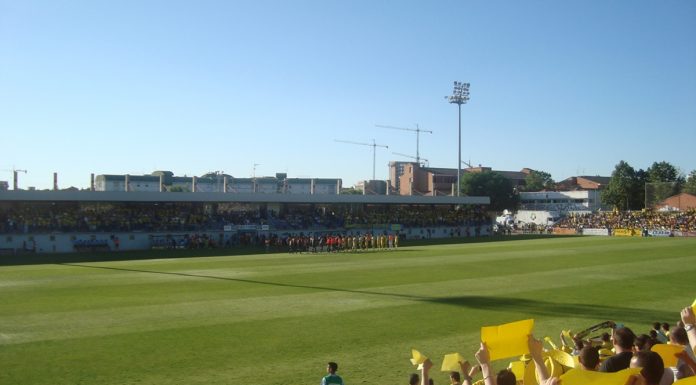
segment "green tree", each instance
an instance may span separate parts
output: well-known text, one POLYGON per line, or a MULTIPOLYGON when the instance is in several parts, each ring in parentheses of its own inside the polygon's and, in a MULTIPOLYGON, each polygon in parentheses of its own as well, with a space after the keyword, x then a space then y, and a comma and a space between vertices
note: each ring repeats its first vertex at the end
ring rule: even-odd
POLYGON ((692 170, 689 174, 688 178, 685 183, 683 191, 688 193, 691 194, 696 195, 696 170, 692 170))
POLYGON ((680 192, 685 182, 685 178, 676 167, 665 161, 660 162, 654 162, 646 171, 645 196, 645 206, 651 207, 667 198, 680 192))
POLYGON ((644 203, 644 187, 645 171, 641 170, 636 173, 635 169, 626 162, 622 160, 615 166, 612 177, 605 190, 602 191, 601 196, 603 202, 617 208, 625 210, 636 209, 642 208, 644 203))
POLYGON ((646 170, 647 176, 647 181, 651 183, 672 182, 677 182, 683 184, 685 180, 677 168, 668 162, 664 161, 660 162, 655 162, 646 170))
POLYGON ((525 178, 525 184, 523 188, 524 191, 540 191, 545 189, 549 190, 554 188, 555 182, 549 173, 541 171, 532 170, 525 178))
POLYGON ((356 189, 353 187, 349 187, 347 188, 341 188, 340 193, 342 195, 363 195, 363 192, 360 190, 356 189))
POLYGON ((515 210, 519 203, 519 197, 514 188, 511 181, 499 173, 491 171, 485 171, 478 173, 464 173, 461 179, 461 191, 463 195, 478 196, 489 196, 491 200, 490 209, 493 211, 500 212, 506 209, 515 210))

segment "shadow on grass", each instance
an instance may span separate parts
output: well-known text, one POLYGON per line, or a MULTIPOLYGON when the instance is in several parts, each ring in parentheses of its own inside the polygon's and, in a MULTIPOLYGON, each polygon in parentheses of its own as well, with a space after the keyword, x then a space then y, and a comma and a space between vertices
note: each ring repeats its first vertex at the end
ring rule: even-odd
MULTIPOLYGON (((146 250, 106 251, 59 253, 37 254, 24 254, 4 256, 0 256, 0 266, 21 265, 46 264, 74 263, 79 262, 98 262, 117 261, 182 258, 243 255, 265 254, 264 248, 245 246, 222 249, 182 249, 146 250)), ((270 253, 281 253, 286 251, 274 250, 270 253)))
POLYGON ((541 234, 520 234, 518 235, 500 235, 480 237, 446 238, 422 239, 410 239, 402 242, 403 246, 420 246, 433 245, 456 244, 483 243, 497 242, 520 241, 542 239, 578 238, 583 236, 579 235, 541 234))
MULTIPOLYGON (((185 258, 263 254, 281 254, 288 253, 287 249, 272 249, 267 253, 263 247, 241 246, 241 247, 213 249, 178 249, 156 250, 108 251, 33 254, 29 253, 14 255, 0 255, 0 266, 71 263, 140 260, 171 258, 185 258)), ((401 242, 399 252, 412 251, 403 248, 413 246, 421 246, 455 244, 481 243, 556 238, 579 237, 575 235, 550 235, 529 234, 525 235, 460 238, 408 239, 401 242)), ((368 252, 377 252, 381 250, 369 250, 368 252)))
POLYGON ((656 321, 670 320, 678 317, 678 311, 672 312, 649 309, 628 308, 621 306, 610 306, 593 304, 571 303, 560 303, 540 300, 508 297, 463 296, 459 297, 431 298, 426 301, 442 304, 480 310, 516 312, 538 316, 556 317, 560 315, 564 317, 615 320, 651 324, 656 321))
POLYGON ((398 293, 378 292, 374 291, 305 285, 208 275, 173 272, 88 265, 69 263, 61 263, 58 265, 85 268, 176 276, 226 281, 262 285, 323 291, 342 292, 411 300, 415 302, 425 302, 488 311, 518 312, 525 315, 554 317, 615 320, 649 324, 654 322, 672 319, 677 316, 677 312, 660 311, 651 309, 642 309, 592 304, 572 303, 561 303, 539 300, 509 297, 489 296, 430 297, 398 293))
POLYGON ((305 285, 255 280, 249 279, 224 277, 209 275, 184 273, 137 269, 122 268, 116 267, 87 265, 72 263, 58 263, 58 265, 85 268, 121 271, 165 275, 169 275, 194 278, 218 280, 253 284, 282 287, 306 289, 321 291, 327 291, 344 292, 384 296, 404 298, 419 300, 430 299, 427 297, 416 296, 404 294, 377 292, 365 290, 360 290, 337 288, 305 285))

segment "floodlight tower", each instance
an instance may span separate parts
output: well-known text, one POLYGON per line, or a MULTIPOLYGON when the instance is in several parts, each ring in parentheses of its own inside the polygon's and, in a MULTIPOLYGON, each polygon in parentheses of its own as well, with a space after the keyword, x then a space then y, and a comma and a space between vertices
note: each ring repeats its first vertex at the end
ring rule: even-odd
POLYGON ((465 83, 454 81, 454 86, 452 95, 444 97, 452 104, 457 104, 458 106, 459 121, 458 128, 458 158, 457 189, 457 196, 460 196, 460 192, 461 186, 460 187, 461 169, 461 105, 466 104, 469 99, 469 93, 470 83, 465 83))

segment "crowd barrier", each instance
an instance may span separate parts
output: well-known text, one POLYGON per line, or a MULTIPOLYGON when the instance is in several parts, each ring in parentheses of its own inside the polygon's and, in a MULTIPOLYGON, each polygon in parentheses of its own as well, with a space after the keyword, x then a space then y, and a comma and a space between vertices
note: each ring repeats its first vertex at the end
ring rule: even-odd
POLYGON ((650 229, 647 231, 648 235, 648 236, 657 237, 669 237, 673 236, 671 230, 654 229, 650 229))
POLYGON ((608 229, 596 228, 588 228, 586 229, 582 229, 582 234, 584 235, 605 236, 610 236, 609 231, 608 229))
MULTIPOLYGON (((640 229, 624 229, 620 228, 611 230, 603 228, 587 228, 582 230, 582 235, 603 236, 634 237, 640 237, 644 236, 655 237, 696 237, 696 231, 685 231, 657 229, 648 229, 645 232, 640 229)), ((561 232, 557 232, 558 229, 554 229, 554 234, 562 234, 561 232)))
POLYGON ((576 229, 568 228, 553 228, 552 231, 553 234, 562 235, 573 235, 578 234, 577 230, 576 229))

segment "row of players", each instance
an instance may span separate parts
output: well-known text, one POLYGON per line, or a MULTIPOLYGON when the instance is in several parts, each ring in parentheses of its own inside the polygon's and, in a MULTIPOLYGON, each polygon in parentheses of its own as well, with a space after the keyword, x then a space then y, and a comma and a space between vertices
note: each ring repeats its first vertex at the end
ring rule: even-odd
POLYGON ((365 234, 353 234, 321 235, 317 236, 311 235, 291 236, 287 238, 287 243, 290 253, 313 252, 332 252, 359 251, 383 249, 394 249, 399 247, 399 237, 398 233, 394 233, 374 235, 367 233, 365 234))

